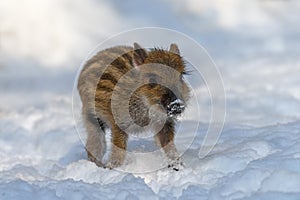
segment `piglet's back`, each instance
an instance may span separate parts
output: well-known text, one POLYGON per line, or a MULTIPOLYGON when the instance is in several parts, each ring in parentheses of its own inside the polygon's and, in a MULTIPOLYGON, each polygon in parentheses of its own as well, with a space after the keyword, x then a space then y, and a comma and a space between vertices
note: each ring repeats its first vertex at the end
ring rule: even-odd
POLYGON ((132 60, 133 52, 133 48, 125 46, 119 46, 117 47, 113 47, 99 52, 89 60, 87 61, 82 70, 79 77, 77 86, 79 91, 80 96, 84 106, 88 108, 93 108, 95 101, 95 96, 104 96, 109 97, 113 91, 114 87, 122 76, 131 69, 133 68, 133 58, 132 60))

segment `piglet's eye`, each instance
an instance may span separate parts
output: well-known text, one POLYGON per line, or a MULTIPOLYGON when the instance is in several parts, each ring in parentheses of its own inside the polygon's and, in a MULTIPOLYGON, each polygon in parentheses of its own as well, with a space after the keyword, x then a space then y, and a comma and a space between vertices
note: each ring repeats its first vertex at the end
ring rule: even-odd
POLYGON ((155 78, 153 77, 152 76, 149 80, 150 83, 155 83, 156 85, 157 82, 155 78))
POLYGON ((153 77, 152 76, 149 80, 149 86, 150 88, 154 88, 157 84, 157 82, 155 78, 153 77))
POLYGON ((160 77, 159 77, 155 74, 151 73, 147 73, 149 74, 146 74, 146 76, 148 80, 148 86, 151 88, 153 88, 158 85, 158 83, 160 79, 160 77))

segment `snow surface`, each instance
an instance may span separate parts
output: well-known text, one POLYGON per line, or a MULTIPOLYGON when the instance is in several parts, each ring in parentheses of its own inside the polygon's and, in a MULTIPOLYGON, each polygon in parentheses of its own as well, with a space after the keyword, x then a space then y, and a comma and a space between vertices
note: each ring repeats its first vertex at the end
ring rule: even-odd
MULTIPOLYGON (((149 1, 99 1, 89 0, 85 1, 29 0, 23 1, 12 0, 0 2, 0 134, 0 199, 177 199, 300 199, 300 61, 299 57, 300 29, 298 22, 300 5, 298 1, 251 1, 242 3, 238 0, 222 1, 198 1, 194 0, 180 1, 159 0, 149 1), (183 156, 185 168, 177 172, 166 168, 150 173, 127 173, 120 171, 99 168, 87 160, 84 148, 76 132, 72 112, 72 88, 80 63, 92 48, 111 35, 123 30, 141 26, 159 26, 176 29, 189 35, 204 46, 212 56, 221 72, 227 97, 227 116, 225 126, 216 146, 206 158, 198 159, 198 153, 209 122, 203 119, 193 143, 183 156)), ((187 133, 177 137, 175 144, 179 145, 192 137, 189 128, 195 121, 185 121, 183 128, 187 133)), ((209 99, 203 99, 201 106, 205 107, 209 99)), ((140 144, 132 141, 133 149, 140 144)), ((144 165, 151 164, 152 160, 144 161, 144 165)))

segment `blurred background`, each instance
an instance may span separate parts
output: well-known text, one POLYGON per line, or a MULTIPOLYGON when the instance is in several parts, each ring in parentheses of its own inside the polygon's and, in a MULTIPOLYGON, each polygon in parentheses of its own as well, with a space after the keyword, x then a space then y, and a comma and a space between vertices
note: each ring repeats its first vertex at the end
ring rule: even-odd
POLYGON ((212 0, 208 1, 196 0, 159 0, 147 1, 133 0, 129 1, 115 0, 110 1, 98 0, 10 0, 0 1, 0 119, 8 121, 29 130, 37 129, 41 121, 53 122, 51 126, 58 126, 62 123, 72 123, 71 100, 73 83, 81 63, 92 49, 99 43, 111 36, 125 30, 142 27, 156 26, 173 29, 186 34, 193 38, 207 50, 218 67, 223 78, 227 99, 227 116, 226 123, 250 124, 257 126, 295 121, 300 119, 300 26, 299 22, 300 14, 300 2, 296 0, 254 0, 250 1, 230 0, 212 0))

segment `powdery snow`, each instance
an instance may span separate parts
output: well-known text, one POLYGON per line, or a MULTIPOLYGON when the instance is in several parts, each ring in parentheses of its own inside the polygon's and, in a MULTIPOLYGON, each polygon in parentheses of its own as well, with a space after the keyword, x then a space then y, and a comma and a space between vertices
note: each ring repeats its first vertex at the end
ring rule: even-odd
MULTIPOLYGON (((49 103, 45 108, 24 110, 14 114, 9 112, 4 115, 9 116, 1 121, 1 132, 0 138, 1 144, 0 199, 91 199, 104 197, 108 199, 141 198, 166 198, 181 197, 221 199, 236 199, 250 197, 268 199, 270 195, 276 193, 280 196, 292 199, 300 194, 299 184, 300 164, 300 121, 292 123, 275 125, 256 128, 248 126, 242 126, 226 125, 218 143, 212 152, 202 160, 197 157, 204 129, 200 129, 198 135, 190 148, 183 156, 185 168, 177 172, 166 168, 155 172, 142 174, 127 173, 114 170, 103 169, 86 160, 85 150, 74 129, 69 108, 69 102, 66 96, 63 101, 49 103), (24 126, 23 119, 27 119, 26 123, 31 125, 24 126)), ((149 160, 149 165, 153 161, 149 160)))

